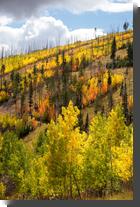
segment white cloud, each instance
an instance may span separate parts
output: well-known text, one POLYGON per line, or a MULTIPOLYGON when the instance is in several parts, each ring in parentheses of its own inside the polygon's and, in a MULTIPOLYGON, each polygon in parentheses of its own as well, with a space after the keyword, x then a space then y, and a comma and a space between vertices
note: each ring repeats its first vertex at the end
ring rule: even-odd
POLYGON ((63 4, 58 4, 59 8, 63 8, 72 11, 70 12, 78 13, 76 14, 88 11, 95 11, 100 10, 106 12, 117 12, 132 11, 133 7, 132 1, 130 0, 118 0, 114 1, 110 0, 96 0, 98 1, 90 0, 80 0, 80 2, 78 1, 73 0, 69 1, 64 1, 63 4))
MULTIPOLYGON (((84 40, 82 41, 87 40, 94 38, 95 38, 95 29, 93 28, 89 29, 78 29, 70 32, 70 35, 74 37, 75 37, 76 40, 84 40)), ((96 31, 96 35, 99 36, 104 35, 103 30, 101 29, 97 29, 96 31)))
POLYGON ((133 0, 134 3, 139 7, 140 7, 140 0, 133 0))
POLYGON ((114 12, 118 13, 117 12, 132 11, 133 7, 133 4, 131 2, 125 3, 117 2, 119 3, 112 3, 106 2, 106 4, 101 6, 101 10, 103 11, 114 12))
MULTIPOLYGON (((18 51, 27 49, 30 45, 33 49, 38 49, 43 47, 46 46, 47 42, 48 42, 54 46, 57 44, 63 44, 67 43, 68 39, 69 41, 76 40, 85 40, 89 39, 94 38, 95 34, 95 30, 94 28, 88 29, 79 29, 71 31, 68 28, 61 20, 56 20, 55 18, 51 17, 42 17, 38 18, 32 17, 26 21, 24 25, 19 28, 15 28, 8 26, 0 26, 0 47, 5 47, 5 49, 14 50, 18 50, 18 51)), ((103 35, 103 30, 101 29, 97 29, 96 31, 96 35, 103 35)))
POLYGON ((0 16, 0 26, 2 26, 10 24, 13 20, 12 18, 5 16, 0 16))

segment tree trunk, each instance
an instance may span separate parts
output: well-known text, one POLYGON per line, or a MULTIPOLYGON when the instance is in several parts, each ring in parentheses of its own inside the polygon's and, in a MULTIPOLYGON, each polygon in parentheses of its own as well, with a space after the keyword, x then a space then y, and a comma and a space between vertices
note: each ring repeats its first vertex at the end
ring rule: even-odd
POLYGON ((75 175, 73 174, 74 179, 76 186, 79 197, 81 200, 81 196, 80 189, 77 182, 75 175))

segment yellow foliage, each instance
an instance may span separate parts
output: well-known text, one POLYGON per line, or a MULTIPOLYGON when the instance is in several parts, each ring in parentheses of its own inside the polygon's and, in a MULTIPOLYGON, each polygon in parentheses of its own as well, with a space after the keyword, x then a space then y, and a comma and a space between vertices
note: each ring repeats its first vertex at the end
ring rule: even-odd
POLYGON ((131 142, 131 146, 126 145, 128 144, 123 144, 123 142, 120 147, 112 147, 113 158, 112 162, 113 170, 116 174, 117 175, 124 181, 130 181, 128 180, 132 179, 133 175, 133 145, 131 142))
POLYGON ((3 183, 0 182, 0 198, 3 199, 5 194, 6 188, 3 183))

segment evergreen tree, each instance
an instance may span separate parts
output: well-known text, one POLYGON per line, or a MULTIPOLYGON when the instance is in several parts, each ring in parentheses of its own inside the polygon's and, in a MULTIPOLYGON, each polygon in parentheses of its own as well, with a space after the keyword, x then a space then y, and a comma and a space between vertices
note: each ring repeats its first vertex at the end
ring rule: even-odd
POLYGON ((7 93, 8 91, 8 81, 7 80, 3 80, 3 84, 5 92, 7 93))
POLYGON ((25 111, 25 94, 23 90, 21 93, 21 103, 20 110, 21 108, 20 112, 21 116, 22 117, 25 111))
POLYGON ((44 69, 44 65, 42 63, 41 70, 40 70, 42 77, 42 81, 44 78, 44 74, 45 70, 44 69))
POLYGON ((123 82, 121 83, 120 92, 120 96, 124 95, 123 94, 123 82))
POLYGON ((108 83, 107 81, 108 85, 108 101, 109 111, 111 111, 113 106, 113 102, 112 91, 112 78, 109 70, 108 73, 108 83))
POLYGON ((72 54, 71 57, 70 63, 71 69, 71 71, 72 73, 74 61, 73 56, 72 54))
POLYGON ((6 68, 4 62, 4 48, 2 48, 2 56, 1 54, 2 65, 0 69, 0 73, 1 79, 0 88, 2 91, 3 82, 5 70, 6 68))
POLYGON ((85 125, 85 130, 88 134, 89 128, 89 117, 88 113, 87 113, 85 125))
POLYGON ((34 65, 33 72, 33 76, 34 74, 33 78, 34 90, 34 103, 35 101, 34 109, 36 107, 37 103, 36 104, 37 94, 37 70, 38 72, 36 65, 34 65))
POLYGON ((69 75, 70 69, 69 71, 69 66, 66 61, 65 55, 65 51, 63 49, 62 56, 62 93, 63 101, 63 105, 66 106, 68 105, 68 89, 69 79, 69 75))
POLYGON ((35 77, 37 74, 37 69, 36 65, 34 65, 33 69, 33 73, 35 77))
POLYGON ((114 37, 111 48, 111 54, 110 58, 112 59, 113 67, 114 68, 115 68, 115 64, 116 52, 117 48, 116 43, 116 38, 114 37))
POLYGON ((6 69, 4 64, 2 64, 1 69, 1 90, 2 90, 4 78, 4 74, 6 69))
POLYGON ((126 32, 129 26, 129 23, 127 22, 125 22, 123 26, 123 28, 125 31, 126 32))
POLYGON ((113 101, 112 92, 112 88, 110 88, 108 95, 108 103, 109 111, 111 111, 113 107, 113 101))
POLYGON ((59 115, 60 111, 60 84, 61 86, 60 81, 60 74, 58 73, 60 73, 59 69, 60 69, 59 65, 60 67, 59 57, 59 53, 57 50, 55 61, 56 61, 56 65, 55 78, 56 88, 55 86, 56 90, 56 98, 55 103, 56 107, 56 111, 59 115))
POLYGON ((19 73, 20 72, 13 72, 11 75, 12 86, 13 94, 13 98, 15 102, 15 113, 17 114, 18 111, 17 106, 17 102, 20 91, 20 85, 21 77, 19 73))
POLYGON ((129 65, 131 68, 133 65, 133 43, 128 43, 127 53, 127 57, 129 65))
POLYGON ((25 101, 25 97, 24 90, 23 86, 24 87, 22 83, 22 77, 20 81, 20 87, 19 85, 20 90, 19 88, 20 93, 19 91, 20 95, 20 116, 22 117, 24 112, 25 106, 24 108, 25 101))
POLYGON ((126 80, 125 80, 123 88, 122 99, 122 103, 124 115, 126 119, 126 123, 128 123, 129 117, 128 105, 128 101, 127 90, 126 80))
POLYGON ((32 117, 32 112, 33 98, 33 86, 31 74, 29 74, 29 112, 32 117))
POLYGON ((81 80, 77 82, 79 83, 76 84, 76 105, 80 111, 82 108, 82 88, 83 84, 81 80))
POLYGON ((80 69, 79 68, 80 71, 79 72, 80 74, 78 75, 83 76, 83 70, 86 68, 87 64, 87 63, 86 59, 85 54, 82 58, 80 66, 79 65, 80 69))
POLYGON ((107 81, 108 85, 108 89, 112 84, 112 80, 111 75, 109 70, 108 73, 108 83, 107 81))
POLYGON ((84 127, 83 122, 83 117, 81 109, 80 112, 78 116, 78 124, 80 128, 80 131, 82 131, 84 127))

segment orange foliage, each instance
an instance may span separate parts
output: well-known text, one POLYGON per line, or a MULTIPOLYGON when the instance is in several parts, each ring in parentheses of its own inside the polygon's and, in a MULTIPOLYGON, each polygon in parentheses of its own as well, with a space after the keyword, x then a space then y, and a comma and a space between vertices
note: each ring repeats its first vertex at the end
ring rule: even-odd
POLYGON ((38 125, 38 122, 34 119, 32 119, 32 125, 33 129, 36 129, 38 125))
POLYGON ((45 115, 48 117, 46 118, 50 120, 55 118, 55 113, 54 106, 50 104, 49 99, 49 97, 46 97, 45 101, 44 99, 43 102, 40 104, 39 108, 39 112, 38 112, 40 117, 43 117, 45 115))
MULTIPOLYGON (((108 76, 107 72, 104 72, 104 74, 101 70, 101 72, 96 75, 98 76, 95 76, 90 79, 89 79, 87 83, 83 84, 82 91, 83 99, 82 97, 82 102, 85 107, 88 103, 89 103, 94 101, 99 93, 104 94, 108 91, 108 86, 107 84, 108 76), (100 86, 98 86, 98 80, 101 79, 102 81, 100 86)), ((124 79, 123 75, 118 74, 114 74, 110 77, 112 77, 112 87, 114 87, 119 84, 122 83, 123 77, 124 79)), ((130 102, 132 102, 131 99, 130 102)))
POLYGON ((103 94, 106 93, 108 88, 106 83, 103 83, 101 90, 101 91, 103 94))

